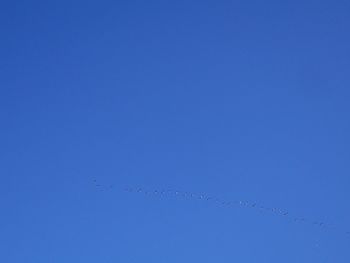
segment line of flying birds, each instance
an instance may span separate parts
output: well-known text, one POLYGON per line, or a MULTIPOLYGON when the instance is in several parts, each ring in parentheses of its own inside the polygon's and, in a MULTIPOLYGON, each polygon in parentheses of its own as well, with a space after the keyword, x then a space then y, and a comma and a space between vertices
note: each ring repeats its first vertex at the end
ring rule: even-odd
MULTIPOLYGON (((226 207, 234 206, 238 206, 256 209, 260 211, 270 212, 275 214, 281 216, 291 219, 295 222, 300 223, 304 223, 315 226, 337 230, 335 226, 332 224, 311 220, 304 217, 294 217, 289 214, 289 212, 276 208, 271 208, 260 205, 254 202, 240 201, 242 200, 234 201, 228 201, 214 196, 203 194, 199 194, 191 192, 186 191, 172 190, 148 190, 144 188, 136 187, 124 187, 123 190, 130 193, 138 193, 148 195, 162 196, 164 197, 169 196, 181 198, 189 198, 197 200, 205 201, 210 202, 226 207)), ((95 186, 102 190, 112 189, 115 187, 112 185, 107 186, 109 187, 104 187, 100 184, 94 179, 95 186)), ((350 231, 341 231, 350 237, 350 231)))

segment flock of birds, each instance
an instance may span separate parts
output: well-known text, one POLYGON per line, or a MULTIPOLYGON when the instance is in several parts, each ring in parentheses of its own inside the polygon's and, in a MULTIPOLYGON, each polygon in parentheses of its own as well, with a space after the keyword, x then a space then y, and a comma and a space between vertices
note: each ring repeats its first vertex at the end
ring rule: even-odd
MULTIPOLYGON (((232 201, 225 200, 211 195, 194 193, 193 192, 174 190, 148 190, 144 188, 138 187, 126 187, 122 189, 129 193, 137 193, 147 195, 152 195, 162 197, 170 197, 190 199, 197 200, 214 203, 214 204, 229 208, 232 207, 244 207, 258 210, 262 212, 267 212, 272 213, 276 215, 284 217, 296 223, 302 223, 322 228, 334 230, 338 232, 342 232, 350 237, 350 231, 339 231, 335 225, 323 222, 313 220, 303 217, 294 217, 287 211, 276 208, 270 208, 259 204, 254 202, 249 202, 240 200, 232 201)), ((114 188, 114 185, 104 186, 98 183, 96 179, 94 179, 95 186, 101 190, 110 190, 114 188)))

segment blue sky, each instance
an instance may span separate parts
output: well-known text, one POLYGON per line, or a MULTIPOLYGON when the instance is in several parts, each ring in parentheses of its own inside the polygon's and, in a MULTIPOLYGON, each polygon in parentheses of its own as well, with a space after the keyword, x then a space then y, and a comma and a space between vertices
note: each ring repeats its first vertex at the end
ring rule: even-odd
POLYGON ((0 204, 1 210, 0 261, 15 263, 104 262, 109 263, 172 262, 350 262, 349 237, 343 233, 350 230, 349 184, 350 106, 350 48, 350 1, 261 1, 2 1, 0 5, 0 161, 0 204), (123 191, 124 186, 153 190, 171 189, 216 196, 224 200, 242 200, 288 211, 288 217, 237 205, 223 206, 215 202, 167 194, 163 196, 123 191), (294 215, 335 225, 336 229, 293 222, 294 215), (95 187, 94 179, 102 186, 95 187))

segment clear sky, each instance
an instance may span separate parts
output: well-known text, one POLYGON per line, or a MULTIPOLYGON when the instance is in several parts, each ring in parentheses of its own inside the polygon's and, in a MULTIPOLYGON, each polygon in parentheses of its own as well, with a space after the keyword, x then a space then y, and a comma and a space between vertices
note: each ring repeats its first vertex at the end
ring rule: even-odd
POLYGON ((271 263, 350 262, 350 237, 344 233, 350 230, 350 164, 350 73, 350 2, 345 0, 229 1, 12 1, 2 0, 0 7, 0 263, 103 263, 266 262, 271 263), (222 205, 213 201, 201 201, 194 198, 127 192, 121 190, 125 185, 152 190, 171 189, 216 196, 226 200, 242 200, 288 211, 288 216, 282 216, 253 207, 247 208, 237 205, 222 205), (336 230, 293 221, 293 215, 336 225, 336 230))

